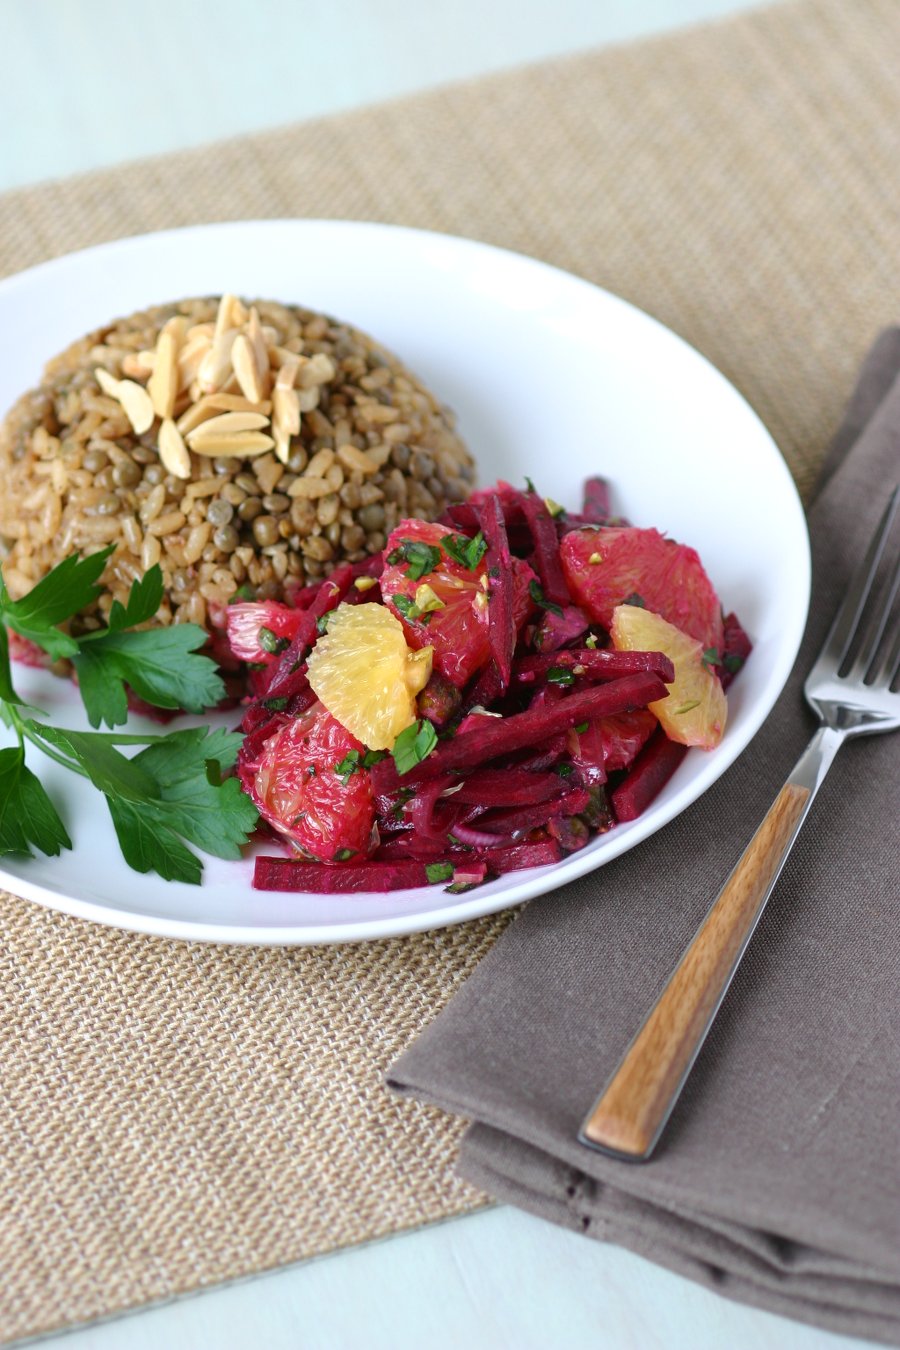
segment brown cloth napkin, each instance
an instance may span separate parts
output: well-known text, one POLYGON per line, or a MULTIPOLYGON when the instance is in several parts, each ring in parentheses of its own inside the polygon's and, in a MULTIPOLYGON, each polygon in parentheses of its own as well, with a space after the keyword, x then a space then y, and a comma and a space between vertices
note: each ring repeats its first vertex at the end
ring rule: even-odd
POLYGON ((802 683, 900 468, 900 328, 883 333, 870 354, 825 468, 825 482, 810 512, 814 584, 810 618, 797 665, 773 713, 740 759, 705 796, 649 841, 596 872, 529 905, 445 1010, 393 1067, 389 1082, 404 1094, 425 1099, 471 1119, 459 1163, 463 1175, 497 1197, 602 1240, 616 1242, 728 1296, 834 1330, 900 1344, 900 956, 898 833, 900 734, 850 743, 842 752, 811 813, 654 1158, 643 1167, 612 1160, 576 1143, 576 1130, 815 726, 802 698, 802 683))

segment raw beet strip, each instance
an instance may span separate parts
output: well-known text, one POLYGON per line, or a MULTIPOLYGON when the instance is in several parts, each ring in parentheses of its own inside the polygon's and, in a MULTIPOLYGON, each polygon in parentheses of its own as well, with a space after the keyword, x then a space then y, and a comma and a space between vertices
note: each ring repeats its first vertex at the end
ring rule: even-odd
POLYGON ((475 707, 489 708, 500 697, 502 690, 502 684, 500 674, 494 661, 482 670, 462 702, 462 711, 465 716, 475 707))
POLYGON ((517 636, 513 609, 512 562, 501 500, 495 493, 490 493, 476 510, 476 515, 487 546, 485 561, 489 583, 488 634, 491 652, 500 677, 501 693, 509 686, 512 658, 517 636))
POLYGON ((540 750, 516 760, 515 767, 532 773, 536 773, 552 767, 566 754, 569 730, 565 730, 542 742, 540 750))
POLYGON ((561 797, 565 789, 564 780, 554 773, 531 773, 525 770, 509 769, 479 770, 466 778, 449 799, 455 803, 475 805, 485 809, 529 806, 561 797))
POLYGON ((477 850, 474 856, 480 862, 486 863, 489 871, 501 875, 516 870, 540 866, 557 862, 562 858, 562 850, 555 840, 547 839, 532 843, 517 844, 504 848, 477 850))
POLYGON ((567 606, 571 604, 571 598, 560 561, 558 537, 554 521, 545 503, 536 493, 529 492, 521 495, 522 508, 534 543, 534 566, 538 573, 545 598, 558 606, 567 606))
POLYGON ((291 696, 301 687, 305 677, 299 670, 309 650, 317 638, 317 621, 335 607, 348 591, 353 579, 353 572, 350 564, 339 564, 319 588, 315 599, 304 615, 296 635, 281 657, 274 671, 266 693, 267 698, 291 696))
POLYGON ((556 800, 506 811, 495 811, 478 819, 478 829, 489 834, 493 833, 499 836, 512 836, 524 833, 544 825, 553 817, 564 817, 576 815, 587 808, 590 799, 587 790, 579 787, 571 790, 556 800))
POLYGON ((453 768, 470 768, 514 751, 537 744, 556 733, 584 721, 634 709, 667 696, 668 690, 663 682, 653 673, 641 673, 573 693, 557 702, 504 718, 482 718, 483 725, 440 745, 435 752, 403 778, 404 783, 410 783, 437 776, 453 768))
POLYGON ((383 893, 393 890, 411 888, 429 884, 424 863, 417 861, 366 861, 336 865, 330 865, 269 856, 258 856, 255 862, 253 885, 254 889, 325 894, 369 892, 383 893))
POLYGON ((516 661, 513 674, 516 680, 526 684, 556 668, 570 669, 583 666, 585 674, 596 679, 608 680, 643 672, 656 673, 666 684, 674 681, 674 668, 670 658, 661 652, 619 651, 612 649, 567 649, 559 651, 526 656, 516 661))
MULTIPOLYGON (((450 861, 451 844, 445 839, 439 842, 429 839, 420 838, 410 833, 406 833, 385 840, 379 844, 374 856, 376 861, 414 861, 422 863, 437 861, 450 861)), ((463 856, 460 850, 456 850, 456 860, 463 856)))
POLYGON ((736 615, 732 612, 723 619, 724 637, 720 677, 723 688, 727 688, 743 666, 752 650, 752 642, 736 615))
POLYGON ((671 741, 660 728, 651 738, 636 758, 629 772, 616 789, 609 795, 615 818, 621 822, 633 820, 640 816, 661 790, 683 759, 687 749, 684 745, 671 741))
POLYGON ((583 489, 583 501, 582 514, 588 521, 603 524, 610 516, 611 508, 610 490, 607 480, 599 476, 592 476, 585 481, 583 489))

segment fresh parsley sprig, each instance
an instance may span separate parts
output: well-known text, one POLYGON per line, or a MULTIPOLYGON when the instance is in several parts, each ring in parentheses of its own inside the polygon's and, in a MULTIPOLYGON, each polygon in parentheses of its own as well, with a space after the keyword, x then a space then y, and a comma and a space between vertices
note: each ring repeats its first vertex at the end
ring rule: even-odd
POLYGON ((53 660, 71 659, 91 726, 118 726, 127 719, 127 686, 153 706, 199 712, 220 702, 225 690, 213 661, 196 650, 206 641, 205 631, 194 625, 139 629, 157 613, 164 590, 158 565, 133 584, 126 605, 114 600, 106 627, 76 637, 58 628, 101 594, 97 583, 112 550, 106 549, 83 559, 73 556, 63 561, 23 598, 13 602, 0 574, 0 718, 16 733, 17 745, 0 750, 0 854, 42 852, 52 857, 73 845, 62 819, 39 779, 25 764, 25 745, 30 742, 55 762, 87 779, 106 799, 122 853, 131 867, 140 872, 154 871, 166 879, 199 884, 203 865, 189 845, 225 859, 237 858, 257 820, 257 812, 236 779, 222 777, 234 764, 242 737, 237 733, 200 727, 154 735, 69 731, 51 726, 16 694, 10 669, 8 629, 42 648, 53 660), (122 753, 120 746, 141 746, 132 757, 122 753))

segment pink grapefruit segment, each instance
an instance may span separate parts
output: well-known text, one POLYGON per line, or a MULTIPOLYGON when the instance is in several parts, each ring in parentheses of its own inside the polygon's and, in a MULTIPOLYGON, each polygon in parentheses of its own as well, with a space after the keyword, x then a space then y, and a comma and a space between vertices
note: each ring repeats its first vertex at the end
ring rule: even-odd
POLYGON ((571 592, 595 622, 610 630, 615 607, 625 602, 639 603, 699 642, 704 649, 715 648, 720 655, 723 644, 723 622, 719 600, 695 550, 666 538, 658 530, 633 527, 603 527, 572 531, 563 538, 560 547, 563 568, 571 592))

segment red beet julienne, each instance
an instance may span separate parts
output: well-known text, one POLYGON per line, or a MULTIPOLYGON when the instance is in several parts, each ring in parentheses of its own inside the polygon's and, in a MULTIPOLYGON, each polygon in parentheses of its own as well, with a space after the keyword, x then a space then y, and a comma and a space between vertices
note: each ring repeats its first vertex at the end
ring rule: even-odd
POLYGON ((501 693, 507 689, 510 681, 512 657, 518 637, 513 609, 512 578, 512 560, 502 504, 498 494, 490 493, 476 509, 476 516, 487 546, 485 559, 489 589, 489 640, 491 651, 499 676, 501 693))
POLYGON ((533 491, 520 496, 521 505, 534 545, 534 565, 538 573, 545 598, 559 607, 571 605, 571 597, 560 562, 558 537, 555 523, 544 501, 533 491))
POLYGON ((633 674, 648 672, 655 674, 667 684, 674 682, 675 675, 673 662, 662 652, 619 651, 612 649, 565 649, 552 652, 526 656, 515 662, 513 670, 514 681, 526 684, 535 682, 555 668, 571 671, 592 680, 610 680, 633 674))
POLYGON ((522 748, 534 746, 553 734, 575 726, 584 721, 645 707, 650 703, 667 697, 669 689, 657 675, 647 672, 628 676, 563 697, 557 702, 502 718, 484 717, 484 724, 443 743, 426 759, 409 773, 398 779, 400 786, 429 779, 453 769, 470 768, 522 748))

